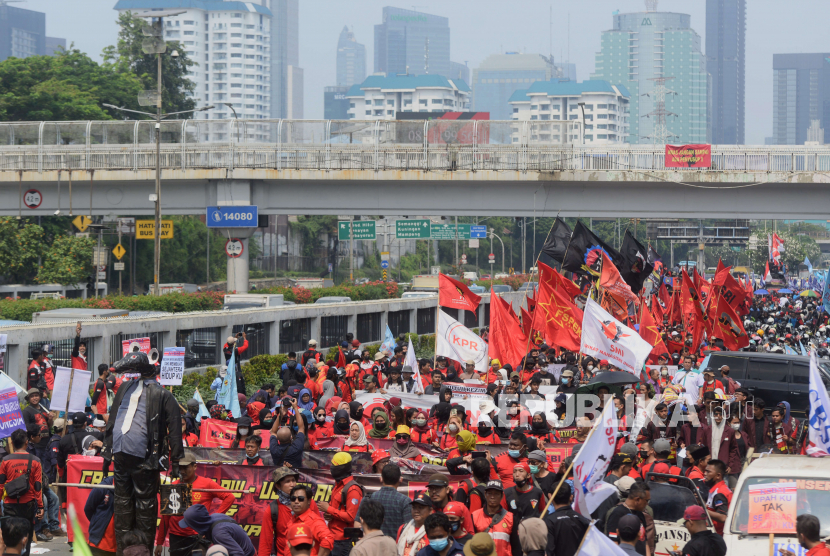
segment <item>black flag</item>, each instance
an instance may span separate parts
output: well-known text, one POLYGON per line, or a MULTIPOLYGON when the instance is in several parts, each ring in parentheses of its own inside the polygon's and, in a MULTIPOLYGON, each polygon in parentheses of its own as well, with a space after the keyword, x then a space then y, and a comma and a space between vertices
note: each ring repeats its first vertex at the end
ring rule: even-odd
POLYGON ((602 257, 597 256, 596 250, 600 249, 604 251, 618 269, 624 262, 619 252, 601 240, 579 221, 575 227, 562 265, 563 269, 582 274, 591 274, 599 277, 602 257))
POLYGON ((560 263, 564 260, 566 252, 572 233, 567 224, 558 217, 556 218, 551 231, 545 243, 542 247, 541 252, 547 255, 552 259, 560 263))
POLYGON ((654 266, 647 260, 648 254, 648 250, 632 236, 628 229, 623 239, 620 252, 624 260, 623 265, 619 267, 620 273, 622 277, 631 288, 636 295, 641 291, 644 282, 654 270, 654 266))

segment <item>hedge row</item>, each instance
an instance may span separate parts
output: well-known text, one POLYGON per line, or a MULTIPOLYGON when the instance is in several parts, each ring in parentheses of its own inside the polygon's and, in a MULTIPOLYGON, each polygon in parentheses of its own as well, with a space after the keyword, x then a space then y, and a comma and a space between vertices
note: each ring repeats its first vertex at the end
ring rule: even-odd
MULTIPOLYGON (((0 319, 8 320, 31 321, 32 313, 63 308, 122 309, 132 311, 162 311, 174 313, 215 310, 222 308, 225 292, 212 292, 184 293, 171 293, 160 296, 125 296, 111 295, 103 298, 75 299, 17 299, 7 298, 0 300, 0 319)), ((285 295, 285 300, 301 304, 312 303, 323 296, 347 296, 356 301, 396 298, 400 296, 397 283, 375 282, 358 286, 340 286, 318 289, 294 288, 275 288, 257 291, 256 293, 278 293, 285 295)))
MULTIPOLYGON (((282 384, 279 375, 281 367, 288 359, 286 354, 262 355, 253 357, 242 365, 242 372, 246 382, 247 390, 246 394, 250 396, 260 388, 262 384, 273 383, 279 388, 282 384)), ((214 398, 214 393, 210 390, 210 386, 218 374, 218 368, 208 367, 205 371, 189 373, 184 376, 182 385, 173 387, 173 392, 177 400, 183 405, 192 397, 197 387, 204 401, 214 398)), ((432 359, 435 348, 435 335, 418 335, 413 333, 406 336, 412 340, 418 358, 432 359)), ((360 347, 369 352, 373 359, 381 344, 368 344, 360 347)), ((326 360, 337 361, 338 348, 330 348, 326 353, 326 360)))

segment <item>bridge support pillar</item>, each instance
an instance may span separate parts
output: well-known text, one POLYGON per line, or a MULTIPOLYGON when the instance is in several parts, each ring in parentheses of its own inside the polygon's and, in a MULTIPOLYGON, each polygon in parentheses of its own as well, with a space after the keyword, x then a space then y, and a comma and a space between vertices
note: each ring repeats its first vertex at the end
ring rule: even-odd
POLYGON ((227 264, 227 291, 243 294, 248 293, 249 283, 249 240, 246 238, 237 238, 243 244, 243 251, 241 255, 237 257, 228 257, 227 264))
MULTIPOLYGON (((242 243, 242 254, 235 257, 228 257, 227 264, 227 291, 243 294, 248 293, 249 283, 249 238, 256 232, 257 228, 218 228, 223 237, 230 239, 235 239, 242 243)), ((244 206, 251 205, 251 182, 247 180, 224 180, 215 182, 216 191, 216 206, 244 206)))

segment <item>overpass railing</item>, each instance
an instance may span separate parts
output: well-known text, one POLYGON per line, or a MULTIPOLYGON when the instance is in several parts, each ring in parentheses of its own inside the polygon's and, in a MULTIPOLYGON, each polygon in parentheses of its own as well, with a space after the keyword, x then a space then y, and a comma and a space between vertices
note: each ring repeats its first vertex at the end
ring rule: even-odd
MULTIPOLYGON (((551 171, 612 171, 631 172, 664 170, 664 146, 614 143, 583 145, 583 130, 580 121, 493 121, 465 120, 391 121, 279 120, 180 120, 161 123, 161 166, 166 169, 254 168, 290 170, 551 171)), ((37 122, 0 122, 0 170, 48 171, 53 170, 136 170, 156 168, 154 121, 37 122)), ((712 145, 712 168, 697 171, 797 172, 830 171, 830 148, 823 146, 754 146, 712 145)), ((625 137, 626 124, 622 124, 616 137, 625 137)), ((586 130, 592 138, 596 130, 586 130)))

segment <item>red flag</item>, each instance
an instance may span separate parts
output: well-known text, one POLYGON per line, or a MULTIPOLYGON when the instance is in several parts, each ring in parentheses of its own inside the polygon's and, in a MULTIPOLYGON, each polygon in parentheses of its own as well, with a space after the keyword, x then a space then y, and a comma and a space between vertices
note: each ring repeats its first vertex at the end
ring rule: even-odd
POLYGON ((341 368, 345 368, 346 364, 345 356, 342 348, 338 348, 338 354, 337 367, 343 369, 341 368))
POLYGON ((717 303, 716 318, 713 323, 713 337, 722 339, 726 348, 731 351, 736 351, 749 345, 749 338, 742 324, 741 320, 729 302, 722 296, 717 303))
POLYGON ((532 327, 533 318, 529 312, 522 307, 521 310, 522 317, 521 320, 522 329, 526 337, 530 335, 532 327))
POLYGON ((534 315, 533 328, 540 331, 544 335, 546 344, 575 351, 579 350, 582 331, 583 312, 575 306, 570 296, 556 287, 557 281, 561 276, 557 277, 556 271, 540 262, 540 274, 537 306, 534 315))
POLYGON ((499 360, 502 364, 509 363, 516 368, 525 354, 527 347, 527 339, 522 330, 517 317, 510 304, 491 291, 489 350, 489 358, 499 360))
POLYGON ((662 304, 664 312, 670 309, 671 298, 668 293, 667 288, 665 283, 661 283, 660 287, 658 290, 658 296, 662 304))
POLYGON ((766 282, 771 280, 771 275, 769 267, 769 261, 766 262, 766 263, 764 275, 764 281, 766 282))
POLYGON ((656 357, 663 354, 670 355, 667 347, 663 341, 657 324, 654 317, 649 309, 643 304, 640 317, 639 332, 640 336, 646 341, 653 346, 651 355, 656 357))
MULTIPOLYGON (((666 312, 660 302, 658 296, 652 296, 651 303, 651 310, 655 319, 660 326, 662 326, 666 312)), ((642 305, 645 306, 645 304, 642 305)))
POLYGON ((611 294, 622 308, 627 308, 629 302, 638 305, 639 301, 636 295, 632 292, 631 288, 622 278, 616 267, 607 255, 603 251, 599 251, 602 257, 601 272, 599 280, 599 286, 605 289, 607 294, 611 294))
POLYGON ((554 288, 565 296, 572 300, 582 294, 582 292, 579 287, 572 281, 564 277, 556 270, 540 262, 539 265, 540 271, 545 270, 553 274, 554 280, 554 288))
POLYGON ((682 297, 680 289, 675 289, 672 295, 669 314, 669 324, 676 324, 682 320, 681 297, 682 297))
POLYGON ((683 270, 681 292, 682 296, 681 305, 683 323, 686 331, 692 331, 693 336, 692 341, 692 352, 697 351, 703 337, 704 330, 711 331, 711 325, 701 303, 700 297, 691 279, 685 270, 683 270))
POLYGON ((481 299, 480 297, 469 290, 467 286, 461 282, 443 274, 439 274, 439 306, 468 310, 475 313, 481 299))

